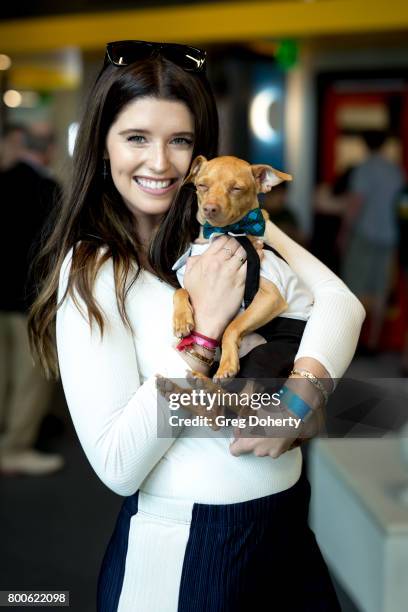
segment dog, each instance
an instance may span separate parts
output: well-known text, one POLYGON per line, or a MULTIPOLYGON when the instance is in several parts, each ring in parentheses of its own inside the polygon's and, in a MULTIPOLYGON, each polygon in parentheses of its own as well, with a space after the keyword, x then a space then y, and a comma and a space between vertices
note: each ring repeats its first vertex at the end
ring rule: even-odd
MULTIPOLYGON (((263 234, 268 214, 260 209, 257 194, 269 192, 279 182, 292 180, 292 176, 264 164, 252 165, 241 159, 231 156, 218 157, 209 161, 201 155, 194 159, 189 173, 184 183, 192 182, 196 186, 198 206, 197 218, 200 224, 200 235, 194 244, 205 244, 207 249, 210 241, 216 234, 229 232, 233 235, 245 233, 252 242, 259 239, 263 234)), ((261 269, 259 287, 250 305, 233 319, 224 331, 221 342, 221 359, 213 380, 217 382, 236 376, 240 368, 239 349, 243 337, 267 324, 288 309, 288 303, 275 283, 264 276, 261 269)), ((174 295, 173 330, 176 337, 186 337, 194 328, 194 314, 186 289, 182 288, 176 291, 174 295)), ((180 273, 191 250, 181 257, 173 266, 180 280, 180 273)), ((264 251, 262 260, 266 255, 264 251)))

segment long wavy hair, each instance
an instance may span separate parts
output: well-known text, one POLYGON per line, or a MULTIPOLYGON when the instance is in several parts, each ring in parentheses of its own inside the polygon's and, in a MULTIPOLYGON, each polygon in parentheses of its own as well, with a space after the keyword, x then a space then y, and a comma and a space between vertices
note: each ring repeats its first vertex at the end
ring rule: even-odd
MULTIPOLYGON (((140 273, 140 247, 135 230, 135 219, 123 202, 109 175, 104 179, 103 160, 108 130, 125 106, 139 97, 147 97, 184 102, 194 117, 194 142, 192 159, 199 153, 211 158, 217 155, 218 139, 218 117, 214 97, 207 79, 203 74, 189 73, 160 56, 124 67, 109 65, 102 69, 89 95, 78 131, 69 186, 60 204, 55 210, 44 236, 40 250, 31 268, 31 275, 35 278, 36 295, 29 313, 28 328, 31 349, 35 360, 39 361, 47 378, 59 378, 55 328, 57 310, 69 294, 79 308, 76 292, 86 305, 90 326, 95 320, 103 337, 105 318, 92 294, 99 268, 111 257, 113 264, 116 298, 120 315, 125 325, 132 329, 126 310, 126 296, 140 273), (61 268, 65 257, 72 248, 72 261, 66 291, 57 304, 61 268)), ((171 266, 198 232, 196 217, 196 195, 191 186, 182 185, 149 244, 148 260, 157 275, 172 286, 178 287, 176 275, 171 270, 171 266)))

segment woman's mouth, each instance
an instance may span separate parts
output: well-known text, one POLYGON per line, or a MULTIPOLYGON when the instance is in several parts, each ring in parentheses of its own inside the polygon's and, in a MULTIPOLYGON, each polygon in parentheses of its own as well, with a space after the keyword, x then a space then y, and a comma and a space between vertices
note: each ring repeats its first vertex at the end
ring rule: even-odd
POLYGON ((154 179, 142 177, 134 177, 133 179, 142 190, 147 193, 156 195, 160 195, 165 194, 172 190, 175 186, 178 180, 177 178, 163 179, 154 179))

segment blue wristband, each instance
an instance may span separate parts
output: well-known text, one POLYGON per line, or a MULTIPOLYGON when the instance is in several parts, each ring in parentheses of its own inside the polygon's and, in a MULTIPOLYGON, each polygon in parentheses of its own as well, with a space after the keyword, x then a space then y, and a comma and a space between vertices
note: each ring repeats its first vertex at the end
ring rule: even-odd
POLYGON ((283 386, 279 392, 280 398, 282 402, 283 399, 285 403, 290 411, 297 415, 302 421, 313 410, 305 401, 286 386, 283 386))

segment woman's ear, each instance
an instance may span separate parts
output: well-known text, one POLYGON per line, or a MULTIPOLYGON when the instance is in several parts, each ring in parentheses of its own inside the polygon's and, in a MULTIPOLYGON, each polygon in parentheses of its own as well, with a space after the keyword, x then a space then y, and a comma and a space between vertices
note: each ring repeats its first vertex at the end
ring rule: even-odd
POLYGON ((283 181, 291 181, 293 176, 279 171, 268 165, 260 164, 255 165, 251 165, 251 169, 256 183, 257 189, 257 193, 265 193, 269 192, 272 188, 283 181))
POLYGON ((198 155, 193 161, 191 165, 190 170, 183 182, 183 185, 189 183, 193 182, 194 183, 197 175, 201 169, 204 163, 207 163, 207 159, 202 155, 198 155))

